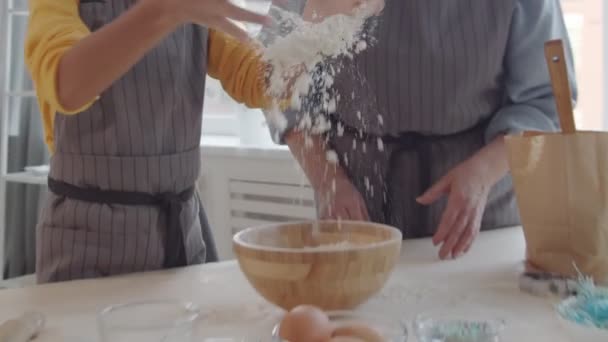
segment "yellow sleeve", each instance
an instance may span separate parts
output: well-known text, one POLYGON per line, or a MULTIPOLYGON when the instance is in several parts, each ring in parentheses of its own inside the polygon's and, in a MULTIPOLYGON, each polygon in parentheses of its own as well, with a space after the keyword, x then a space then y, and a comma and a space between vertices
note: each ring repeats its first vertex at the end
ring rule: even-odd
POLYGON ((79 17, 79 0, 30 0, 29 4, 30 14, 25 44, 25 61, 32 78, 36 91, 45 129, 45 139, 51 150, 53 149, 53 124, 55 113, 73 114, 81 112, 89 107, 90 103, 76 110, 69 111, 60 104, 57 89, 57 72, 62 55, 67 51, 77 42, 91 33, 79 17))
POLYGON ((238 102, 242 103, 251 108, 267 108, 270 102, 266 94, 265 65, 257 51, 250 46, 243 44, 223 33, 213 30, 209 30, 208 49, 208 60, 207 71, 210 76, 220 81, 225 91, 238 102))

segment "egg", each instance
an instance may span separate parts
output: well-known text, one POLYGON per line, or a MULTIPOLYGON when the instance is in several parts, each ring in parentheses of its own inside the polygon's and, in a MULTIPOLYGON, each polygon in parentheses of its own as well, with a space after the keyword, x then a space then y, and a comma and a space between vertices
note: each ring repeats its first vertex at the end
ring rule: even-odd
POLYGON ((362 324, 350 324, 348 325, 343 325, 336 328, 333 332, 331 337, 345 337, 356 338, 363 341, 368 342, 383 342, 385 341, 381 334, 374 329, 366 325, 362 324))
POLYGON ((333 327, 327 315, 320 309, 312 306, 304 305, 295 308, 285 315, 280 325, 279 332, 279 337, 284 340, 291 342, 328 342, 331 338, 333 327))
POLYGON ((333 337, 328 341, 331 342, 368 342, 364 340, 356 337, 344 336, 336 336, 338 337, 333 337))

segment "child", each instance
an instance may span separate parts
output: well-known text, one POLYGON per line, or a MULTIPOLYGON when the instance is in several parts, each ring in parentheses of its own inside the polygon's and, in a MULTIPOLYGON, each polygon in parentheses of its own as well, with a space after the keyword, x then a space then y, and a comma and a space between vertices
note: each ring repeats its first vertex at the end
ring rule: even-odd
POLYGON ((206 250, 202 231, 209 232, 204 215, 194 189, 200 166, 199 148, 206 73, 221 80, 224 87, 236 100, 252 107, 261 107, 264 102, 264 82, 259 60, 254 50, 221 32, 200 27, 191 22, 222 29, 241 39, 248 36, 226 18, 264 24, 267 17, 246 11, 225 1, 190 0, 31 0, 31 15, 26 45, 26 59, 35 84, 45 127, 46 141, 52 153, 49 187, 51 193, 39 224, 37 239, 37 273, 39 282, 49 282, 175 267, 205 262, 206 250))
POLYGON ((204 262, 206 253, 202 230, 209 232, 194 188, 200 169, 200 140, 205 80, 207 74, 220 80, 225 90, 238 101, 250 107, 262 107, 266 104, 264 66, 255 50, 216 29, 227 32, 243 41, 248 36, 228 19, 264 24, 267 17, 249 12, 223 0, 30 0, 31 15, 26 44, 26 60, 35 84, 45 127, 46 141, 53 154, 49 179, 50 196, 38 227, 37 244, 37 277, 41 283, 175 267, 204 262), (209 30, 191 23, 207 26, 209 30))

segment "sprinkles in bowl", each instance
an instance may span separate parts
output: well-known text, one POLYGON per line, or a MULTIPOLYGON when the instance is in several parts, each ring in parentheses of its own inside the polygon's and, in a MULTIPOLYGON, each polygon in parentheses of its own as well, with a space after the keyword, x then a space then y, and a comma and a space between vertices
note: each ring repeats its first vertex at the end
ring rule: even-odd
POLYGON ((418 339, 422 342, 495 342, 499 341, 501 333, 505 325, 504 321, 500 320, 482 320, 464 319, 449 317, 444 317, 418 316, 414 323, 414 329, 418 339))

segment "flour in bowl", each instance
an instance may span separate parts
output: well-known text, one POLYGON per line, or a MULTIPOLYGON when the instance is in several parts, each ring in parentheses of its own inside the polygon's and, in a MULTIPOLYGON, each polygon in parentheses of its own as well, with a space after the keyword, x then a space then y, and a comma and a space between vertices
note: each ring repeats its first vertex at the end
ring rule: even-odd
POLYGON ((346 241, 342 241, 334 243, 324 244, 323 244, 316 246, 306 246, 302 248, 302 250, 307 251, 316 251, 339 250, 345 250, 353 247, 360 246, 360 244, 357 244, 347 240, 346 241))

